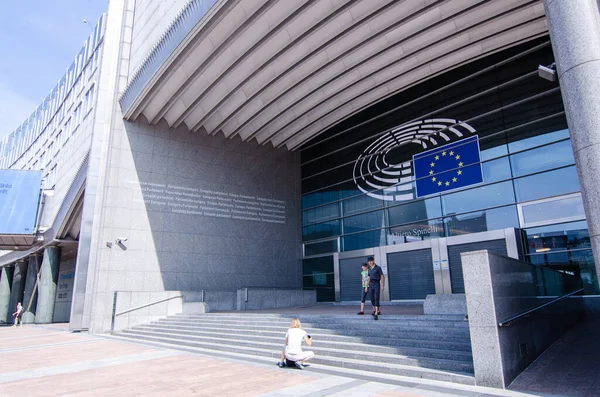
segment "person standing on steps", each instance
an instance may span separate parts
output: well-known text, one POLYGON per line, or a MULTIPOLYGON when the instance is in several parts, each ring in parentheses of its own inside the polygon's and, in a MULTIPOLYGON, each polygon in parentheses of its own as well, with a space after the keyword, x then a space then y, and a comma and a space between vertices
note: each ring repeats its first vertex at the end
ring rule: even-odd
POLYGON ((299 369, 303 369, 305 362, 314 357, 314 352, 310 351, 303 351, 301 345, 303 340, 308 346, 312 346, 312 337, 305 331, 301 329, 301 322, 296 316, 292 321, 291 325, 286 334, 286 341, 281 357, 281 361, 277 364, 282 369, 286 364, 286 359, 293 363, 299 369))
POLYGON ((362 270, 361 272, 362 290, 361 307, 360 311, 357 315, 364 315, 364 308, 369 289, 368 290, 369 285, 368 276, 368 267, 367 263, 363 263, 361 266, 362 270))
POLYGON ((385 277, 381 268, 375 262, 373 257, 368 257, 367 260, 369 266, 368 273, 369 286, 368 288, 371 300, 373 307, 373 314, 374 320, 378 320, 380 314, 380 293, 384 290, 385 286, 385 277))

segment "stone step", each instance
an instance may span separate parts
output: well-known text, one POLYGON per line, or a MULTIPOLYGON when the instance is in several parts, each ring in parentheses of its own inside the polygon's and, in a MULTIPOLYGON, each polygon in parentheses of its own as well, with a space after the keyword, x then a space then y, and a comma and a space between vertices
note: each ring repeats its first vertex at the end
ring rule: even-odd
MULTIPOLYGON (((423 330, 433 331, 437 330, 459 334, 469 334, 468 326, 457 326, 434 323, 426 323, 422 324, 414 323, 379 320, 376 323, 370 315, 368 318, 363 318, 359 321, 337 322, 302 322, 302 328, 309 328, 346 329, 348 328, 373 330, 375 326, 377 330, 392 329, 412 329, 420 331, 423 330)), ((190 319, 183 317, 168 317, 159 321, 166 322, 184 322, 199 325, 214 325, 227 326, 231 325, 250 326, 272 326, 289 328, 290 323, 283 321, 268 321, 220 320, 190 319)))
MULTIPOLYGON (((373 362, 393 364, 415 366, 425 368, 472 373, 473 371, 473 364, 469 362, 437 358, 413 357, 397 354, 362 351, 347 350, 342 348, 334 348, 319 346, 319 342, 315 342, 315 345, 306 349, 316 352, 314 354, 345 359, 363 360, 366 362, 373 362)), ((272 342, 264 342, 252 337, 245 339, 240 339, 224 337, 189 337, 160 332, 130 330, 123 332, 126 334, 151 337, 160 337, 175 338, 181 341, 195 345, 214 348, 219 348, 216 346, 236 347, 240 350, 245 350, 249 348, 258 348, 271 350, 280 352, 282 348, 282 341, 272 342)))
MULTIPOLYGON (((291 318, 273 317, 267 317, 229 316, 218 316, 200 315, 194 316, 176 315, 168 318, 184 319, 192 321, 211 323, 233 323, 233 322, 249 324, 253 323, 274 324, 284 324, 289 325, 291 318)), ((450 328, 468 328, 468 322, 463 320, 443 320, 403 318, 387 316, 379 316, 379 322, 383 324, 401 324, 405 326, 410 326, 423 327, 430 326, 450 328)), ((320 325, 327 324, 364 324, 372 320, 372 316, 368 314, 364 316, 343 317, 341 316, 306 316, 301 318, 303 326, 306 324, 320 325)))
MULTIPOLYGON (((464 342, 443 341, 436 339, 428 340, 417 336, 419 339, 413 339, 393 337, 380 337, 376 335, 361 336, 354 336, 333 334, 330 330, 315 329, 310 334, 322 341, 330 341, 342 343, 365 343, 373 345, 399 347, 406 347, 434 349, 464 352, 470 354, 471 350, 471 346, 468 340, 464 342)), ((217 334, 248 335, 248 329, 218 328, 212 327, 208 328, 185 325, 165 325, 156 323, 152 324, 137 326, 133 329, 152 329, 155 327, 176 331, 207 334, 217 334)), ((286 330, 261 331, 254 334, 280 338, 285 334, 286 330)))
MULTIPOLYGON (((212 312, 204 314, 177 314, 173 316, 181 316, 193 318, 236 318, 259 319, 273 319, 277 318, 290 320, 297 316, 301 319, 311 319, 315 318, 330 319, 356 319, 361 317, 355 314, 301 314, 297 315, 291 314, 265 313, 250 313, 241 311, 239 312, 212 312)), ((448 321, 461 322, 465 321, 464 316, 458 315, 411 315, 385 314, 385 311, 382 317, 397 320, 434 321, 448 321)), ((371 314, 371 309, 365 309, 365 314, 371 314)))
MULTIPOLYGON (((331 349, 341 349, 356 352, 364 352, 403 355, 407 357, 419 357, 460 361, 472 364, 472 356, 470 352, 451 350, 446 350, 433 348, 390 346, 384 346, 357 341, 341 340, 337 341, 333 340, 322 339, 315 334, 313 337, 319 347, 331 349)), ((235 334, 219 332, 213 332, 185 330, 176 330, 166 327, 147 327, 134 327, 132 331, 139 332, 150 332, 167 334, 181 338, 192 338, 199 337, 220 339, 227 334, 229 339, 236 339, 249 334, 235 334)), ((284 338, 280 335, 272 335, 256 334, 251 336, 252 340, 281 346, 284 338)))
MULTIPOLYGON (((309 333, 318 333, 340 334, 354 336, 376 335, 380 337, 417 339, 450 341, 467 343, 471 340, 468 331, 450 329, 432 328, 418 329, 414 328, 390 327, 380 327, 377 323, 370 326, 372 327, 338 327, 334 329, 321 328, 308 326, 303 328, 309 333)), ((258 325, 230 324, 223 324, 219 323, 215 324, 197 323, 188 321, 167 319, 161 320, 154 324, 187 326, 202 329, 218 328, 223 329, 244 330, 248 332, 275 331, 285 334, 289 328, 288 326, 258 325)))
MULTIPOLYGON (((318 355, 312 362, 329 366, 360 370, 371 371, 378 373, 388 374, 451 382, 474 385, 474 378, 472 374, 468 373, 445 371, 408 365, 377 362, 378 361, 366 361, 362 359, 343 358, 324 355, 318 355)), ((201 348, 206 351, 214 351, 234 353, 242 353, 245 355, 253 355, 265 357, 270 357, 278 361, 280 357, 280 351, 266 349, 255 347, 245 347, 241 352, 239 346, 234 346, 218 344, 206 344, 165 336, 152 336, 127 333, 120 333, 119 336, 136 340, 167 343, 177 346, 192 346, 201 348)))

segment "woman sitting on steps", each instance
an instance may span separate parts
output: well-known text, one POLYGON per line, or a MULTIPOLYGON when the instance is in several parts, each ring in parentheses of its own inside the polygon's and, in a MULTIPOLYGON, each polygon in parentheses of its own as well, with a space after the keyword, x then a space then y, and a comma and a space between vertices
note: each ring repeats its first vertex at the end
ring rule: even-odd
POLYGON ((282 349, 281 361, 277 364, 282 369, 286 364, 286 359, 293 363, 298 369, 303 369, 304 363, 314 357, 314 353, 311 351, 303 351, 301 346, 303 339, 309 347, 312 345, 312 340, 311 336, 307 334, 307 332, 301 329, 301 322, 296 316, 292 321, 291 325, 286 334, 286 341, 283 351, 282 349))

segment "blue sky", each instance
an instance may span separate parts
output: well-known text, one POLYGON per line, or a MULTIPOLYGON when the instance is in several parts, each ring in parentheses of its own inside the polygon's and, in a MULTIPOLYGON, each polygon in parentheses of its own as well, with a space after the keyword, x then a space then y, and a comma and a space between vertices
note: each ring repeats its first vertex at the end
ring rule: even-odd
POLYGON ((71 64, 91 32, 89 26, 83 23, 83 19, 89 20, 93 27, 102 13, 107 10, 109 0, 36 0, 20 1, 0 0, 0 138, 14 130, 42 101, 56 84, 71 64))

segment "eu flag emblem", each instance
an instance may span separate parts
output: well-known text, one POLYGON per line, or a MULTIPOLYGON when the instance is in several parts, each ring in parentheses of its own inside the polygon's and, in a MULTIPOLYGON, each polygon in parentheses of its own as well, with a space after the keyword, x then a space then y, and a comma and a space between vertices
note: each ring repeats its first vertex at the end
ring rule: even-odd
POLYGON ((417 197, 422 197, 476 184, 483 182, 482 168, 481 168, 478 136, 473 136, 450 144, 424 152, 413 156, 414 173, 416 180, 417 197))

